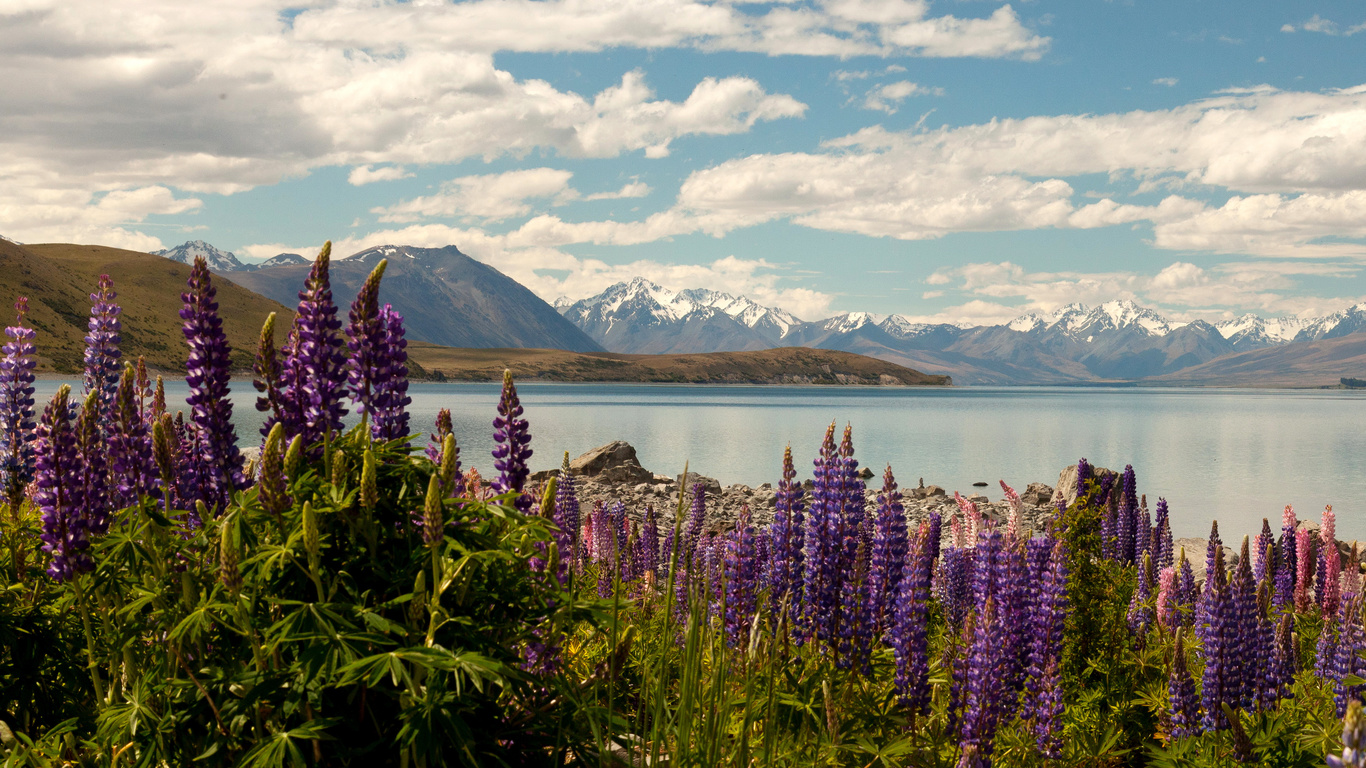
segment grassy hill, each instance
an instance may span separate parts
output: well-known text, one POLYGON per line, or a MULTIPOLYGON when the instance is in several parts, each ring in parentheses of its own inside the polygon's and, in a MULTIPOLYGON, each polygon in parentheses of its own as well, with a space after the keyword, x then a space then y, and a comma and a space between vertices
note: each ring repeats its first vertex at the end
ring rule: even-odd
POLYGON ((1299 342, 1227 355, 1164 376, 1143 380, 1145 384, 1193 386, 1268 387, 1331 387, 1339 385, 1340 378, 1366 376, 1366 332, 1359 332, 1340 337, 1309 342, 1299 342))
MULTIPOLYGON (((111 275, 122 311, 122 349, 126 360, 145 356, 150 367, 167 371, 183 371, 187 349, 180 330, 180 293, 185 290, 191 267, 155 255, 100 246, 63 244, 17 245, 0 240, 0 324, 13 324, 12 304, 19 295, 29 297, 29 322, 37 331, 36 341, 40 371, 70 374, 83 370, 84 339, 90 314, 90 297, 101 274, 111 275)), ((244 369, 250 366, 262 322, 271 311, 279 312, 278 326, 286 329, 294 313, 277 303, 215 276, 220 315, 233 353, 234 367, 244 369)))
POLYGON ((499 378, 506 367, 520 380, 576 382, 600 381, 715 384, 767 384, 950 385, 950 377, 925 374, 885 361, 841 351, 804 348, 782 348, 756 351, 690 354, 640 355, 612 353, 581 353, 540 349, 458 349, 411 341, 408 348, 410 359, 435 378, 464 381, 491 381, 499 378))

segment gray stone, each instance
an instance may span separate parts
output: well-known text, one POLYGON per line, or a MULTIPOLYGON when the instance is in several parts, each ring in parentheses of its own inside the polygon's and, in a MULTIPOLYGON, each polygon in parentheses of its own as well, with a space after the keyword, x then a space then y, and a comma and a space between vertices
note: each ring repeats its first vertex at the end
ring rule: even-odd
POLYGON ((1021 493, 1021 501, 1027 505, 1038 506, 1042 506, 1051 503, 1055 490, 1051 487, 1039 482, 1030 482, 1023 493, 1021 493))
MULTIPOLYGON (((1061 500, 1065 506, 1071 504, 1077 498, 1077 466, 1073 464, 1063 468, 1053 493, 1049 502, 1055 505, 1061 500)), ((1091 466, 1091 476, 1098 479, 1106 475, 1118 476, 1114 471, 1101 467, 1091 466)))
POLYGON ((596 477, 608 482, 636 484, 653 482, 654 474, 640 466, 634 447, 624 441, 615 441, 587 452, 570 462, 570 469, 573 474, 596 477))
POLYGON ((701 483, 707 494, 711 494, 718 495, 722 493, 722 487, 717 479, 701 475, 694 472, 689 472, 685 478, 681 475, 676 478, 690 493, 696 484, 701 483))

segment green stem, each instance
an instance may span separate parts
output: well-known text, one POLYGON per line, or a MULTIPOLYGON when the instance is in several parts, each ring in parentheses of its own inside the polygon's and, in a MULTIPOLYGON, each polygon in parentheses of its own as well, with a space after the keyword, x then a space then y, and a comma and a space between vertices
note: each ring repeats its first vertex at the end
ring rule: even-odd
POLYGON ((100 673, 93 630, 83 586, 84 576, 79 576, 73 581, 87 645, 88 659, 88 666, 97 697, 101 702, 106 702, 106 691, 100 673))

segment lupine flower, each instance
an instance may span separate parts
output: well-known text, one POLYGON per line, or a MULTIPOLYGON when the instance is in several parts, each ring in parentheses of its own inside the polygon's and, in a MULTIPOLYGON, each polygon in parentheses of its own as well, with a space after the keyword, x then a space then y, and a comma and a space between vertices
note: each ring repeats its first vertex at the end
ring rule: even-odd
POLYGON ((498 494, 513 492, 518 494, 515 500, 515 507, 524 514, 529 512, 533 500, 522 491, 530 471, 527 462, 532 454, 527 420, 519 418, 523 414, 510 371, 505 369, 503 380, 503 389, 498 408, 498 414, 493 423, 495 430, 493 455, 495 459, 495 467, 501 473, 492 484, 498 494))
POLYGON ((1176 613, 1178 623, 1185 626, 1190 626, 1193 620, 1195 608, 1200 597, 1189 561, 1186 557, 1183 546, 1180 551, 1175 584, 1173 592, 1172 603, 1176 613))
POLYGON ((1121 478, 1121 490, 1116 520, 1116 550, 1115 559, 1124 564, 1135 563, 1136 539, 1137 501, 1135 489, 1136 483, 1132 465, 1126 465, 1121 478))
POLYGON ((1228 657, 1230 662, 1228 676, 1231 683, 1228 700, 1231 706, 1245 710, 1251 710, 1259 684, 1263 665, 1260 661, 1270 650, 1271 633, 1269 624, 1259 615, 1256 590, 1252 577, 1248 538, 1245 536, 1242 541, 1240 558, 1229 586, 1229 605, 1232 612, 1232 643, 1228 657))
POLYGON ((183 333, 190 348, 186 378, 190 393, 185 400, 191 407, 191 418, 199 433, 205 474, 201 479, 202 498, 211 511, 225 509, 231 492, 245 488, 249 482, 243 475, 243 459, 237 446, 235 429, 232 424, 232 402, 229 397, 230 351, 218 312, 218 305, 206 262, 202 256, 196 258, 188 283, 189 291, 181 295, 184 307, 179 314, 184 321, 183 333))
POLYGON ((1030 541, 1030 580, 1037 588, 1025 625, 1029 633, 1028 656, 1028 679, 1026 688, 1025 713, 1033 720, 1036 742, 1045 756, 1056 757, 1060 748, 1058 728, 1061 722, 1062 704, 1058 667, 1062 656, 1064 624, 1066 617, 1067 555, 1064 543, 1045 537, 1030 541))
POLYGON ((402 315, 393 310, 391 304, 385 304, 380 311, 380 318, 384 328, 384 354, 380 372, 376 373, 373 400, 375 410, 372 431, 376 438, 383 440, 393 440, 406 437, 410 434, 409 424, 410 417, 406 409, 412 400, 407 393, 409 386, 405 331, 402 315))
POLYGON ((1170 733, 1171 740, 1180 739, 1195 734, 1199 725, 1199 711, 1194 682, 1188 670, 1182 631, 1177 630, 1168 688, 1171 726, 1170 733))
POLYGON ((692 490, 692 499, 688 517, 685 524, 683 544, 680 554, 684 565, 690 565, 696 557, 697 550, 701 543, 703 528, 706 512, 706 506, 705 487, 700 483, 695 483, 692 490))
POLYGON ((979 608, 984 605, 988 599, 998 595, 998 584, 1003 570, 1001 566, 1003 541, 999 531, 983 531, 979 535, 974 554, 975 561, 972 576, 972 597, 974 605, 979 608))
MULTIPOLYGON (((1327 505, 1323 513, 1319 541, 1319 556, 1315 575, 1317 587, 1316 597, 1321 613, 1324 609, 1324 598, 1327 590, 1326 585, 1327 574, 1330 559, 1337 559, 1341 556, 1338 551, 1335 530, 1335 515, 1331 505, 1327 505)), ((1333 590, 1337 589, 1335 584, 1333 590)))
POLYGON ((726 541, 724 558, 726 599, 725 616, 725 635, 727 643, 732 649, 747 643, 757 604, 757 585, 759 564, 755 534, 751 524, 748 506, 743 506, 735 529, 726 541))
POLYGON ((100 276, 96 292, 90 295, 92 306, 85 343, 84 361, 85 394, 96 393, 96 410, 102 413, 114 397, 119 377, 121 352, 119 348, 121 327, 119 316, 121 309, 115 301, 117 295, 114 291, 112 279, 107 274, 100 276))
POLYGON ((1353 542, 1343 580, 1344 599, 1349 595, 1355 596, 1360 595, 1362 590, 1361 565, 1360 554, 1357 543, 1353 542))
POLYGON ((66 581, 81 573, 93 570, 93 562, 89 555, 88 521, 83 508, 82 489, 70 480, 81 476, 83 468, 77 445, 77 435, 71 421, 70 386, 62 385, 45 408, 37 428, 36 462, 34 502, 42 514, 42 548, 52 556, 48 572, 55 581, 66 581))
POLYGON ((1278 564, 1275 583, 1276 591, 1276 605, 1281 606, 1289 606, 1294 604, 1294 592, 1298 573, 1297 562, 1297 551, 1298 547, 1296 535, 1297 523, 1292 505, 1288 505, 1284 508, 1282 533, 1278 548, 1281 560, 1278 564))
POLYGON ((574 565, 578 560, 580 517, 580 506, 572 473, 570 469, 568 452, 565 452, 557 481, 553 521, 557 527, 554 536, 562 560, 574 565))
POLYGON ((1003 480, 998 480, 1009 508, 1007 519, 1007 527, 1006 536, 1009 541, 1017 540, 1021 534, 1021 518, 1023 511, 1023 503, 1019 494, 1003 480))
POLYGON ((1340 756, 1328 755, 1327 760, 1328 768, 1344 768, 1348 766, 1355 768, 1366 768, 1366 716, 1363 716, 1363 706, 1360 701, 1352 700, 1343 716, 1342 740, 1344 748, 1340 756))
POLYGON ((286 438, 301 435, 310 458, 321 456, 323 437, 342 430, 342 417, 348 412, 342 403, 347 374, 340 320, 332 296, 329 271, 331 246, 330 240, 322 248, 300 292, 295 318, 282 353, 282 418, 286 427, 286 438))
POLYGON ((870 572, 870 557, 868 545, 858 542, 852 569, 845 573, 840 587, 839 620, 837 627, 838 647, 837 667, 857 669, 866 674, 870 672, 869 655, 874 634, 871 606, 868 596, 870 572))
POLYGON ((1138 638, 1144 637, 1154 621, 1154 614, 1151 602, 1153 581, 1151 556, 1144 559, 1138 570, 1135 590, 1132 594, 1128 610, 1126 616, 1126 620, 1131 633, 1138 638))
POLYGON ((932 562, 938 559, 941 547, 941 542, 942 522, 941 515, 936 511, 931 511, 926 518, 928 525, 928 544, 927 551, 929 560, 932 562))
MULTIPOLYGON (((1343 611, 1349 610, 1353 601, 1349 599, 1341 602, 1335 620, 1324 622, 1317 642, 1314 666, 1315 673, 1322 679, 1326 681, 1335 680, 1337 664, 1337 639, 1339 631, 1346 619, 1343 615, 1343 611)), ((1293 615, 1288 613, 1283 615, 1293 615)))
POLYGON ((223 524, 219 532, 220 536, 219 547, 220 552, 219 569, 219 580, 231 595, 236 597, 240 594, 243 584, 239 566, 240 562, 240 543, 236 534, 236 526, 231 524, 223 524))
POLYGON ((445 436, 453 433, 453 428, 450 409, 443 408, 438 410, 435 426, 435 432, 429 435, 429 443, 426 449, 426 454, 436 465, 441 463, 441 453, 444 442, 445 436))
POLYGON ((657 579, 660 563, 659 557, 660 545, 658 518, 652 505, 648 504, 642 525, 641 540, 642 561, 641 565, 642 575, 646 573, 654 574, 657 579))
POLYGON ((1232 667, 1238 663, 1234 654, 1239 650, 1236 634, 1235 618, 1224 568, 1223 549, 1217 548, 1213 567, 1207 572, 1206 589, 1202 601, 1205 623, 1196 630, 1201 633, 1205 662, 1201 692, 1201 701, 1204 712, 1202 727, 1207 732, 1229 727, 1221 707, 1221 703, 1235 704, 1234 675, 1235 671, 1232 667))
POLYGON ((972 747, 988 762, 994 747, 994 739, 1006 698, 1006 689, 999 673, 1005 650, 999 639, 1001 628, 997 615, 995 599, 988 598, 976 615, 974 631, 966 662, 965 700, 962 718, 960 741, 965 751, 972 747))
POLYGON ((805 526, 803 490, 796 477, 790 444, 784 451, 782 474, 775 496, 774 518, 770 528, 772 558, 770 600, 775 619, 784 599, 788 599, 788 613, 795 621, 801 613, 800 581, 803 571, 803 539, 805 526))
POLYGON ((867 558, 870 554, 868 543, 870 538, 865 517, 866 487, 858 472, 858 463, 854 456, 851 425, 846 425, 838 452, 840 470, 838 474, 839 488, 835 513, 829 520, 832 525, 826 529, 834 542, 842 542, 842 549, 838 553, 838 564, 832 574, 834 593, 841 596, 834 619, 835 635, 858 638, 860 643, 864 643, 869 632, 867 624, 870 617, 863 600, 863 586, 855 590, 846 588, 844 583, 852 577, 867 578, 867 560, 859 562, 860 557, 867 558), (839 626, 849 622, 847 627, 839 626))
POLYGON ((874 634, 880 636, 890 622, 891 603, 897 598, 908 546, 906 516, 897 485, 890 466, 884 472, 884 485, 878 499, 878 512, 875 521, 875 531, 868 577, 868 607, 872 615, 874 634))
POLYGON ((1366 678, 1366 660, 1362 659, 1361 653, 1366 647, 1366 640, 1361 621, 1361 599, 1358 598, 1340 614, 1342 621, 1337 637, 1336 662, 1332 677, 1336 682, 1334 698, 1338 717, 1344 716, 1349 701, 1360 698, 1366 690, 1366 685, 1349 685, 1346 680, 1349 675, 1366 678))
POLYGON ((1137 561, 1142 559, 1143 555, 1151 552, 1154 546, 1154 536, 1155 530, 1146 499, 1146 495, 1140 496, 1135 526, 1136 534, 1135 557, 1137 561))
POLYGON ((1214 584, 1213 571, 1215 567, 1216 555, 1222 555, 1222 542, 1219 536, 1217 519, 1212 524, 1211 533, 1207 543, 1205 578, 1199 601, 1196 605, 1195 618, 1196 625, 1201 625, 1207 622, 1207 603, 1214 584))
POLYGON ((363 418, 372 421, 374 409, 373 401, 376 385, 375 378, 383 364, 385 338, 385 330, 380 316, 378 298, 381 279, 387 266, 387 259, 380 259, 362 285, 351 305, 349 312, 349 322, 345 330, 350 356, 348 360, 347 386, 352 402, 357 404, 357 410, 363 418))
POLYGON ((262 452, 262 459, 259 489, 259 498, 264 511, 282 521, 284 512, 289 508, 291 502, 288 492, 288 481, 284 469, 283 455, 285 449, 283 445, 284 437, 283 425, 276 423, 272 428, 266 439, 262 452))
POLYGON ((1263 517, 1263 524, 1261 533, 1256 538, 1255 543, 1257 559, 1254 566, 1254 578, 1259 583, 1266 579, 1270 572, 1273 584, 1276 565, 1272 551, 1268 551, 1269 546, 1274 549, 1275 538, 1271 531, 1268 519, 1263 517))
POLYGON ((941 551, 938 577, 935 582, 937 598, 943 607, 946 620, 955 627, 961 627, 972 603, 972 589, 974 566, 973 550, 961 548, 950 548, 941 551))
POLYGON ((5 333, 9 340, 0 350, 4 357, 0 359, 0 463, 0 479, 3 483, 5 498, 12 507, 17 507, 21 500, 25 487, 32 480, 35 466, 34 378, 33 370, 36 365, 34 340, 35 330, 24 326, 24 319, 27 312, 27 298, 21 297, 16 303, 17 317, 16 324, 5 328, 5 333))
POLYGON ((113 508, 123 508, 136 504, 141 497, 153 494, 157 484, 157 472, 152 453, 152 443, 147 424, 142 417, 139 398, 136 389, 134 368, 130 364, 124 369, 115 398, 108 444, 109 462, 113 508))
POLYGON ((842 537, 838 519, 842 505, 841 480, 841 464, 834 439, 835 425, 833 421, 827 431, 818 457, 815 461, 812 497, 806 522, 804 554, 804 605, 806 612, 806 633, 826 643, 832 639, 835 623, 834 615, 839 594, 838 570, 842 537))
POLYGON ((1338 605, 1341 601, 1341 561, 1335 547, 1332 556, 1326 559, 1326 569, 1319 586, 1319 598, 1322 614, 1326 616, 1331 616, 1336 613, 1338 605))
POLYGON ((1007 688, 1013 694, 1018 692, 1024 687, 1030 651, 1029 623, 1031 619, 1031 607, 1034 595, 1028 572, 1024 542, 1004 540, 998 564, 997 591, 999 596, 998 609, 998 618, 1004 630, 1005 660, 1002 674, 1007 688))
POLYGON ((1294 617, 1287 613, 1282 615, 1274 636, 1274 647, 1268 677, 1271 683, 1271 698, 1278 700, 1292 695, 1291 690, 1298 665, 1298 643, 1294 633, 1294 617))
POLYGON ((895 602, 892 628, 887 637, 896 661, 895 687, 901 704, 915 714, 926 714, 929 710, 930 699, 927 618, 929 597, 930 575, 933 559, 930 555, 930 531, 928 525, 922 525, 917 534, 910 539, 904 567, 895 602))
POLYGON ((67 480, 78 487, 81 499, 80 503, 91 535, 102 536, 108 531, 111 513, 107 445, 101 433, 100 422, 105 416, 99 409, 98 393, 91 391, 77 417, 76 430, 77 450, 80 456, 80 472, 67 480))
POLYGON ((1077 492, 1078 496, 1084 496, 1086 492, 1086 484, 1091 478, 1091 469, 1089 463, 1085 458, 1080 458, 1077 464, 1077 492))
POLYGON ((954 548, 961 549, 965 547, 965 533, 961 518, 957 516, 954 516, 949 520, 951 545, 954 548))
POLYGON ((1156 508, 1154 525, 1152 537, 1153 541, 1154 565, 1160 569, 1172 567, 1174 563, 1174 555, 1172 535, 1170 525, 1168 504, 1164 498, 1159 498, 1156 508))
POLYGON ((960 492, 954 491, 954 498, 966 523, 965 535, 968 542, 976 542, 979 534, 983 527, 981 514, 976 503, 961 496, 960 492))
POLYGON ((1179 622, 1173 599, 1173 591, 1175 583, 1175 569, 1169 566, 1161 570, 1158 577, 1158 590, 1155 605, 1155 613, 1157 621, 1163 628, 1170 629, 1174 628, 1179 622))
POLYGON ((1296 554, 1297 572, 1296 585, 1294 595, 1296 612, 1306 612, 1311 608, 1314 571, 1316 565, 1313 550, 1313 536, 1308 529, 1297 530, 1296 539, 1297 556, 1296 554))

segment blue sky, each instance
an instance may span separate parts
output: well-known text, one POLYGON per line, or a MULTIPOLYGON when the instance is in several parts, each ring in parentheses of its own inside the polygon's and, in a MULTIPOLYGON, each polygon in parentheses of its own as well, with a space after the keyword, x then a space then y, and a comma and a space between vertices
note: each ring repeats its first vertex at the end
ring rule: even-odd
POLYGON ((1178 319, 1328 313, 1366 299, 1366 5, 1358 3, 839 0, 781 3, 680 0, 471 0, 467 2, 181 2, 170 0, 9 0, 0 11, 0 233, 21 242, 86 242, 149 250, 199 238, 252 259, 287 251, 311 253, 327 238, 344 254, 382 243, 455 246, 520 280, 548 300, 582 297, 637 274, 668 285, 728 290, 814 318, 845 311, 895 312, 926 320, 984 323, 1081 302, 1130 297, 1178 319))

